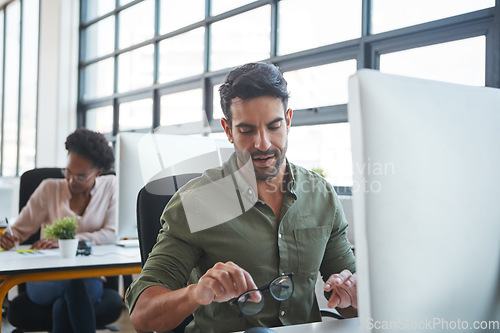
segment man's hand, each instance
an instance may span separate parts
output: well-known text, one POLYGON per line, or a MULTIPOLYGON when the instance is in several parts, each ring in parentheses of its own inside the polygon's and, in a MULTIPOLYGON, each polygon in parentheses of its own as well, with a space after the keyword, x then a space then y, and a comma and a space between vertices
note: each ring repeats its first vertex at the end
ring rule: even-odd
POLYGON ((19 244, 20 239, 16 236, 12 236, 6 228, 1 235, 0 233, 0 247, 5 250, 9 250, 18 244, 19 244))
POLYGON ((140 332, 161 331, 170 331, 179 325, 185 318, 191 314, 201 305, 207 305, 213 302, 225 302, 241 294, 250 289, 258 289, 249 273, 232 262, 222 263, 217 263, 202 276, 196 284, 191 284, 184 288, 178 289, 173 291, 159 286, 151 286, 144 290, 139 297, 130 315, 131 322, 136 330, 140 332))
POLYGON ((248 290, 258 288, 255 284, 249 273, 232 262, 224 263, 218 262, 202 276, 194 288, 193 295, 195 302, 201 305, 207 305, 213 302, 225 302, 238 296, 248 290))
POLYGON ((332 294, 328 302, 328 307, 331 308, 339 307, 340 308, 345 308, 351 306, 357 308, 357 275, 352 273, 348 270, 344 270, 339 274, 332 274, 326 282, 325 281, 324 290, 328 292, 332 290, 332 294))
POLYGON ((54 239, 40 239, 32 244, 31 248, 34 249, 47 249, 58 248, 58 240, 54 239))

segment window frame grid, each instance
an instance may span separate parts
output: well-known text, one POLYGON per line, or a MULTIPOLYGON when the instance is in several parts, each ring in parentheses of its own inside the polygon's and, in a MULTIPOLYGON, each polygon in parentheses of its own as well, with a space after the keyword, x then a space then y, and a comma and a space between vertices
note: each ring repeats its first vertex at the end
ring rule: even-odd
POLYGON ((5 73, 6 65, 5 67, 6 47, 6 10, 7 4, 0 9, 3 13, 4 17, 3 18, 3 28, 2 35, 3 33, 2 41, 3 45, 2 46, 2 64, 0 64, 2 67, 2 78, 1 76, 2 83, 1 90, 2 88, 1 99, 1 110, 0 108, 1 115, 0 130, 1 128, 0 139, 0 176, 3 176, 4 147, 5 137, 4 135, 5 131, 3 130, 5 125, 5 73))
MULTIPOLYGON (((22 123, 21 111, 22 105, 22 98, 23 94, 22 90, 23 76, 22 78, 23 68, 23 48, 24 18, 23 16, 24 12, 25 0, 19 0, 19 33, 18 76, 17 111, 16 146, 16 151, 15 172, 14 177, 19 176, 20 166, 20 158, 22 123)), ((7 7, 16 1, 11 0, 1 5, 0 9, 3 13, 2 50, 2 73, 0 80, 2 80, 0 106, 1 119, 0 124, 0 177, 4 177, 4 167, 5 127, 5 99, 6 67, 7 45, 6 41, 7 37, 7 7)), ((40 38, 40 16, 41 0, 37 0, 38 12, 38 22, 37 31, 38 35, 37 54, 37 70, 39 66, 40 38)), ((38 103, 36 103, 35 110, 35 127, 38 122, 38 103)), ((37 137, 35 137, 34 144, 35 151, 34 156, 35 162, 37 157, 37 137)), ((38 76, 36 82, 36 100, 38 100, 38 76)))
POLYGON ((24 1, 20 0, 20 9, 19 16, 20 14, 19 37, 19 55, 18 78, 19 76, 18 83, 17 110, 17 130, 16 153, 16 167, 15 176, 19 175, 20 150, 21 121, 21 108, 22 86, 22 70, 23 62, 22 64, 23 56, 22 58, 23 52, 23 32, 24 28, 23 19, 24 5, 24 1))
MULTIPOLYGON (((211 34, 211 24, 267 5, 271 5, 271 34, 270 57, 262 61, 274 63, 286 71, 295 70, 347 60, 357 60, 357 69, 366 68, 379 69, 380 54, 436 44, 482 35, 486 35, 486 63, 485 78, 486 86, 500 88, 500 0, 496 0, 494 7, 376 34, 371 34, 371 16, 372 0, 362 0, 360 38, 340 42, 281 56, 277 56, 278 30, 278 0, 258 0, 215 16, 210 16, 211 0, 205 0, 205 19, 159 36, 158 25, 153 38, 120 50, 117 48, 118 30, 115 34, 115 52, 84 62, 80 57, 79 74, 83 72, 86 66, 111 57, 115 58, 115 86, 117 77, 116 59, 118 55, 149 44, 157 45, 161 41, 201 27, 205 27, 204 64, 204 73, 170 82, 160 83, 156 80, 152 86, 117 94, 116 85, 112 96, 82 102, 80 88, 79 97, 79 125, 85 125, 85 110, 104 105, 115 105, 117 101, 129 96, 141 95, 149 92, 153 97, 153 113, 152 130, 159 125, 160 99, 164 94, 186 90, 182 87, 201 88, 203 92, 203 104, 212 132, 222 132, 219 122, 213 120, 213 87, 221 82, 231 68, 215 71, 209 71, 209 61, 211 34)), ((341 104, 294 111, 294 126, 343 122, 348 121, 346 104, 341 104)), ((116 15, 115 24, 118 24, 118 13, 142 1, 136 0, 121 7, 117 6, 113 11, 87 22, 81 22, 80 35, 88 26, 112 15, 116 15)), ((154 75, 158 79, 158 59, 156 59, 154 75)), ((118 128, 114 125, 113 138, 118 132, 118 128)), ((156 0, 156 6, 160 6, 160 0, 156 0)), ((154 57, 158 58, 157 46, 154 57)), ((154 24, 159 25, 158 16, 154 24)), ((187 123, 181 126, 189 127, 187 123)))

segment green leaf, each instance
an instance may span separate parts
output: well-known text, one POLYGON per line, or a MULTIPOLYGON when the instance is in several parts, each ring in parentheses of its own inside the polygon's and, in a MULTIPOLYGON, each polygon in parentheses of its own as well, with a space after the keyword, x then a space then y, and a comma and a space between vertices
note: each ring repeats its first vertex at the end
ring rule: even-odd
POLYGON ((50 225, 46 226, 43 232, 43 237, 53 239, 74 239, 76 232, 78 224, 78 219, 75 217, 65 217, 62 219, 56 220, 50 225))

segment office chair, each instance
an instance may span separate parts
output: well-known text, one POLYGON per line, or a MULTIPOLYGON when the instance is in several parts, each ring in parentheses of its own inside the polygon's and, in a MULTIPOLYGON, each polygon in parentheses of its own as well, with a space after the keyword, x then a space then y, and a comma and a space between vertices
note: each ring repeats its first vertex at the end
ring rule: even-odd
MULTIPOLYGON (((9 307, 7 315, 8 320, 16 329, 12 332, 41 331, 48 331, 52 330, 52 307, 46 307, 37 305, 30 300, 26 292, 25 284, 20 284, 18 287, 19 294, 13 300, 9 302, 9 307)), ((104 285, 104 289, 102 301, 95 306, 96 324, 97 328, 103 328, 107 325, 115 321, 120 317, 123 305, 123 301, 121 296, 118 292, 118 276, 107 277, 107 281, 104 285)), ((60 168, 39 168, 27 171, 20 177, 19 211, 25 206, 33 192, 44 179, 49 178, 63 178, 60 168)), ((38 232, 30 237, 24 244, 31 244, 40 238, 40 229, 38 232)), ((119 330, 115 327, 106 327, 111 330, 119 330)))
MULTIPOLYGON (((144 265, 156 241, 160 229, 161 229, 160 219, 166 205, 170 200, 178 189, 184 185, 190 180, 201 175, 194 172, 194 174, 186 174, 168 177, 156 180, 148 184, 139 191, 137 199, 137 226, 142 265, 144 265)), ((177 327, 172 331, 178 333, 182 333, 193 317, 189 316, 177 327)))

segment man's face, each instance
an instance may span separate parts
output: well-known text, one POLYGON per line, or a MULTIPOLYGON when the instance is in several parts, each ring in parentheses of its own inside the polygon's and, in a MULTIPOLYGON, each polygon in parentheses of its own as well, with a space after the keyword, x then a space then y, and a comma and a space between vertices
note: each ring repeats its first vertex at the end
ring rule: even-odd
POLYGON ((292 115, 292 110, 288 109, 285 114, 282 101, 278 98, 265 96, 243 101, 239 98, 233 99, 230 108, 232 116, 232 125, 230 126, 226 119, 222 119, 222 124, 229 140, 234 144, 238 160, 240 166, 244 165, 251 157, 255 174, 257 180, 264 181, 276 177, 280 170, 284 171, 284 167, 283 163, 287 149, 288 139, 288 132, 290 127, 292 115))

